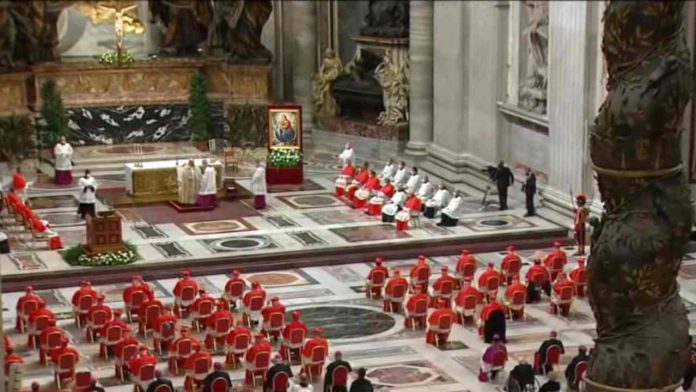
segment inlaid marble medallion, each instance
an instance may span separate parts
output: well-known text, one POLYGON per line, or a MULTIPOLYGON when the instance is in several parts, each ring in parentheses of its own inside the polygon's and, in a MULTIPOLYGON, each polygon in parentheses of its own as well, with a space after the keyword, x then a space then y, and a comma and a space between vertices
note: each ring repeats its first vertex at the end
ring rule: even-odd
POLYGON ((279 200, 295 209, 304 209, 325 208, 330 207, 347 206, 346 202, 329 193, 319 193, 315 194, 290 196, 277 196, 276 198, 279 200))
POLYGON ((230 237, 219 239, 211 239, 201 240, 200 242, 212 251, 216 253, 247 251, 252 251, 265 249, 278 248, 277 244, 268 236, 262 236, 248 236, 230 237))

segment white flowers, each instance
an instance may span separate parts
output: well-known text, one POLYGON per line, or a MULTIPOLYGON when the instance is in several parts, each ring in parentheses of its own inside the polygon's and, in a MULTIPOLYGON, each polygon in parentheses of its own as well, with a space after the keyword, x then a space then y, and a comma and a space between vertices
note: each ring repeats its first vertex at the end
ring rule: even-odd
POLYGON ((126 250, 122 251, 110 253, 98 254, 90 257, 85 254, 80 255, 77 262, 81 265, 96 266, 104 266, 128 264, 132 262, 136 259, 137 255, 136 253, 130 250, 126 250))

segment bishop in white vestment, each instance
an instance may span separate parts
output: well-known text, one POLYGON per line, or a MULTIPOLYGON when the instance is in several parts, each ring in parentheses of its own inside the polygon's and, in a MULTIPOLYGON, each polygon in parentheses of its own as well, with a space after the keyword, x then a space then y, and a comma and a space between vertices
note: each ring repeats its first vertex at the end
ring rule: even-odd
POLYGON ((56 185, 71 185, 73 180, 72 171, 72 163, 73 149, 69 143, 67 143, 65 136, 62 136, 59 143, 55 145, 54 149, 55 167, 55 173, 54 180, 56 185))
POLYGON ((440 226, 456 226, 459 218, 462 206, 462 198, 459 192, 455 192, 454 197, 449 202, 446 207, 442 209, 441 218, 441 222, 437 224, 440 226))
POLYGON ((400 188, 406 186, 407 180, 408 182, 409 175, 408 171, 404 162, 401 162, 400 166, 394 175, 392 182, 395 187, 400 188))
POLYGON ((414 167, 411 174, 406 183, 406 191, 409 193, 415 193, 418 189, 420 186, 421 181, 421 177, 416 167, 414 167))
POLYGON ((200 171, 196 167, 193 159, 190 159, 187 163, 177 168, 178 198, 178 203, 185 205, 195 205, 197 202, 197 197, 199 182, 200 184, 201 175, 200 171))
POLYGON ((265 168, 262 163, 258 163, 256 168, 252 176, 251 183, 251 189, 254 196, 254 207, 257 209, 262 209, 266 207, 266 195, 267 191, 266 182, 266 172, 265 168))
POLYGON ((216 194, 217 196, 217 183, 215 167, 208 165, 207 159, 202 161, 203 170, 198 193, 197 205, 202 206, 215 206, 217 203, 216 194))
POLYGON ((382 185, 386 184, 387 180, 392 181, 396 172, 397 168, 392 159, 389 159, 388 161, 382 170, 380 175, 381 185, 382 185))

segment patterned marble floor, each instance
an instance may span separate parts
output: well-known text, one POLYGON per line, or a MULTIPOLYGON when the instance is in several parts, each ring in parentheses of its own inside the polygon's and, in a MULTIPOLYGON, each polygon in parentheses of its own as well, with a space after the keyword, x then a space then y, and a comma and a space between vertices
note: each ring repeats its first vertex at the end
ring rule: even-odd
MULTIPOLYGON (((560 225, 540 217, 525 218, 519 200, 511 199, 509 211, 481 210, 482 192, 465 185, 457 185, 465 195, 465 213, 457 227, 445 228, 435 225, 439 221, 423 218, 420 227, 397 233, 393 224, 382 224, 380 217, 372 217, 351 208, 345 200, 333 196, 334 181, 338 168, 336 155, 324 152, 308 152, 306 164, 306 182, 300 186, 274 187, 267 196, 268 207, 261 211, 254 210, 246 199, 233 202, 223 201, 216 211, 178 214, 166 204, 138 205, 121 202, 114 194, 123 194, 123 180, 111 175, 99 177, 101 198, 97 206, 98 210, 108 209, 111 204, 124 219, 123 238, 137 245, 142 258, 138 263, 156 263, 177 260, 189 262, 209 258, 278 253, 313 248, 347 248, 364 245, 400 242, 406 243, 437 238, 459 239, 464 245, 467 239, 484 238, 492 234, 548 233, 559 229, 560 225)), ((64 244, 68 247, 85 241, 84 223, 76 217, 77 193, 74 189, 47 186, 45 177, 30 188, 30 199, 37 212, 62 236, 64 244)), ((11 237, 11 246, 14 252, 3 266, 2 275, 29 274, 78 268, 69 266, 56 251, 48 251, 44 242, 32 242, 19 233, 11 224, 2 229, 11 237)), ((238 172, 230 173, 241 188, 248 190, 251 181, 238 172)), ((95 154, 94 147, 80 153, 88 157, 95 154)), ((372 161, 380 169, 380 161, 372 161)))
MULTIPOLYGON (((500 391, 505 373, 493 384, 478 383, 477 375, 481 353, 485 346, 474 328, 455 325, 447 348, 439 349, 425 344, 423 332, 404 329, 402 315, 382 313, 380 301, 366 299, 364 293, 364 279, 370 268, 369 262, 345 265, 247 274, 244 278, 262 283, 270 295, 277 295, 290 311, 301 308, 305 321, 311 326, 325 326, 332 353, 339 349, 354 368, 365 367, 369 369, 368 375, 381 391, 500 391)), ((567 318, 551 315, 546 304, 527 306, 527 320, 508 323, 510 361, 507 366, 508 371, 521 359, 531 360, 534 352, 552 329, 557 331, 567 350, 562 360, 561 371, 581 345, 593 346, 594 322, 586 299, 574 302, 572 315, 567 318)), ((97 345, 88 343, 83 332, 77 330, 71 319, 69 301, 76 287, 40 292, 61 320, 59 324, 69 332, 72 342, 84 356, 79 368, 90 370, 110 392, 131 391, 131 385, 121 383, 114 376, 112 364, 97 357, 97 345)), ((21 293, 7 293, 2 295, 4 324, 19 353, 25 357, 25 379, 27 383, 35 380, 47 386, 52 383, 50 368, 39 366, 37 352, 28 350, 25 337, 14 332, 13 321, 15 316, 14 305, 21 293)), ((689 319, 696 319, 696 277, 692 271, 696 266, 696 253, 691 253, 686 256, 680 277, 681 293, 690 312, 689 319)), ((158 298, 169 305, 173 302, 172 290, 176 279, 150 281, 158 298)), ((115 308, 122 308, 121 293, 125 283, 96 287, 106 295, 106 302, 115 308)), ((195 276, 214 296, 220 295, 228 275, 195 276)), ((457 256, 432 257, 433 271, 439 271, 439 266, 444 265, 454 268, 457 256)), ((476 255, 482 267, 490 261, 500 264, 504 253, 485 253, 476 255)), ((550 249, 521 251, 524 258, 523 275, 529 266, 534 255, 545 253, 550 249)), ((416 263, 410 260, 388 260, 389 269, 406 269, 416 263)), ((241 383, 243 375, 241 370, 230 370, 234 383, 241 383)), ((566 271, 576 266, 576 257, 571 257, 566 271)), ((183 377, 173 377, 176 386, 183 386, 183 377)), ((166 372, 165 358, 161 358, 158 368, 166 372)), ((574 248, 568 247, 567 252, 572 255, 574 248)), ((222 360, 222 355, 217 355, 215 360, 222 360)), ((439 276, 434 273, 431 283, 439 276)), ((696 244, 689 251, 696 252, 696 244)))

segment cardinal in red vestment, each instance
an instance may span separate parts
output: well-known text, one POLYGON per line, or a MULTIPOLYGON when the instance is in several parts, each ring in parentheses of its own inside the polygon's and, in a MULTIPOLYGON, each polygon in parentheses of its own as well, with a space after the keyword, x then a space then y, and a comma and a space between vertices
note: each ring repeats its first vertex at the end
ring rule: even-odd
POLYGON ((383 265, 383 260, 381 257, 377 257, 375 261, 375 265, 368 274, 367 278, 367 282, 366 295, 373 298, 380 298, 382 289, 385 283, 389 276, 389 272, 386 266, 383 265), (374 279, 376 274, 380 273, 384 276, 384 282, 380 285, 373 285, 374 279), (370 290, 372 291, 370 294, 370 290))
POLYGON ((25 304, 29 302, 34 302, 39 303, 44 300, 33 291, 33 286, 26 286, 25 290, 25 294, 18 299, 16 305, 16 311, 18 316, 16 320, 15 328, 18 333, 22 331, 24 321, 29 317, 29 314, 26 314, 23 312, 25 304))
POLYGON ((426 344, 437 345, 441 342, 447 342, 452 326, 457 321, 457 315, 450 307, 447 301, 443 299, 438 302, 438 309, 432 312, 428 318, 428 329, 426 333, 426 344), (450 320, 448 329, 442 330, 443 323, 447 323, 442 319, 447 318, 450 320))
POLYGON ((405 298, 405 295, 408 290, 408 281, 401 274, 400 270, 396 269, 395 268, 393 277, 388 281, 385 290, 385 295, 383 303, 383 310, 397 313, 401 312, 399 308, 401 304, 405 298), (403 291, 403 296, 399 298, 394 298, 394 291, 397 286, 402 286, 404 290, 403 291))
POLYGON ((307 325, 301 319, 301 315, 300 311, 293 311, 291 317, 292 315, 292 321, 285 325, 282 335, 283 337, 283 341, 281 345, 280 352, 281 357, 284 361, 288 361, 292 358, 288 358, 288 350, 287 343, 290 341, 293 331, 298 330, 303 330, 305 338, 308 334, 309 330, 307 325))
POLYGON ((256 363, 257 356, 262 353, 268 354, 266 355, 270 363, 272 348, 271 343, 267 340, 263 334, 260 333, 255 336, 255 342, 249 350, 247 351, 245 360, 247 364, 247 369, 245 373, 245 380, 246 384, 251 385, 253 375, 249 368, 253 367, 256 363))
POLYGON ((307 373, 312 375, 312 377, 320 377, 324 368, 323 363, 314 365, 313 356, 314 350, 320 347, 324 347, 324 353, 325 357, 328 357, 329 349, 329 344, 328 340, 322 337, 323 329, 321 328, 316 328, 312 330, 313 337, 307 340, 302 351, 303 363, 303 370, 307 373))
POLYGON ((558 242, 554 242, 553 246, 553 250, 546 256, 544 260, 544 264, 549 271, 551 275, 551 280, 555 280, 558 273, 562 271, 567 262, 567 256, 565 252, 561 249, 561 244, 558 242))
POLYGON ((579 297, 584 297, 585 293, 585 287, 587 284, 587 271, 586 262, 584 258, 579 258, 577 267, 572 270, 569 275, 571 281, 575 284, 576 294, 579 297))

